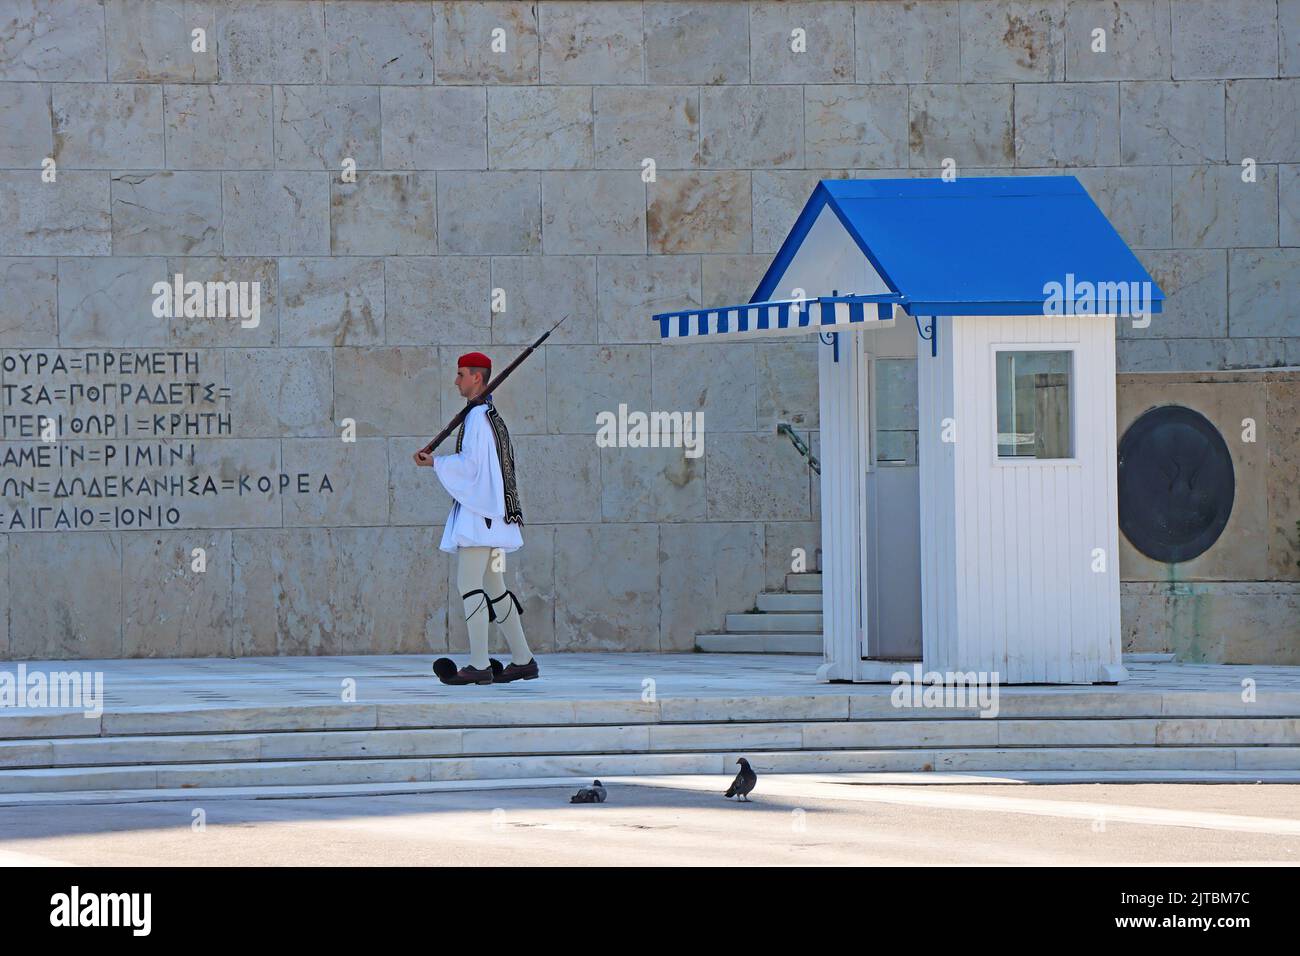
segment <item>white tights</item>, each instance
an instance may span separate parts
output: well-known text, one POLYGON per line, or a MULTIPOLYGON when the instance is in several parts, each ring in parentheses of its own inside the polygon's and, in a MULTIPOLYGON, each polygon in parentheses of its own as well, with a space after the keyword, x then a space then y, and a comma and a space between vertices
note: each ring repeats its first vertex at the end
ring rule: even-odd
POLYGON ((514 601, 508 594, 503 575, 505 554, 497 549, 486 547, 459 547, 457 585, 463 600, 470 646, 470 665, 478 670, 489 667, 488 641, 489 603, 483 592, 491 597, 497 624, 508 643, 513 663, 526 665, 532 658, 514 601))

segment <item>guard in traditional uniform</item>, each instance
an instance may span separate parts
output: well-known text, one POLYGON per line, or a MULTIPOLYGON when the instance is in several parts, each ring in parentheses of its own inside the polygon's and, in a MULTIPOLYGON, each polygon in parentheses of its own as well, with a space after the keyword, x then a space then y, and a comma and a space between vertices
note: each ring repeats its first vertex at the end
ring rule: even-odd
MULTIPOLYGON (((523 609, 514 593, 506 588, 504 578, 504 554, 522 548, 522 514, 516 486, 513 452, 505 423, 487 395, 484 403, 473 407, 460 426, 455 454, 435 457, 420 451, 416 456, 417 465, 431 466, 454 501, 440 544, 441 551, 458 554, 458 589, 461 594, 470 644, 470 663, 452 673, 438 674, 446 684, 491 684, 538 678, 538 665, 526 641, 520 618, 523 609), (489 621, 495 621, 509 645, 512 662, 495 675, 488 652, 489 621)), ((459 393, 469 402, 483 393, 491 374, 491 360, 479 351, 459 356, 456 383, 459 393)))

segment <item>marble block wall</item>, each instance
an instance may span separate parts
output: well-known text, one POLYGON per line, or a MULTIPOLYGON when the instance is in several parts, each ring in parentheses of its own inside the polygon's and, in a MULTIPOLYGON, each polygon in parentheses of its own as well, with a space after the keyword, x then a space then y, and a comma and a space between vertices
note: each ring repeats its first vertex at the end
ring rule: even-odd
MULTIPOLYGON (((449 499, 409 457, 459 406, 451 382, 458 353, 481 348, 502 365, 562 314, 570 318, 498 397, 517 444, 527 545, 510 563, 525 596, 525 622, 538 649, 682 650, 784 577, 794 547, 816 552, 820 518, 814 478, 775 426, 785 420, 817 443, 816 344, 796 339, 680 348, 657 346, 651 312, 747 299, 818 178, 935 176, 949 159, 961 175, 1075 173, 1171 297, 1147 330, 1120 326, 1122 371, 1203 370, 1298 363, 1300 0, 995 0, 991 2, 431 2, 412 0, 0 0, 0 592, 0 658, 425 652, 465 646, 452 568, 437 546, 449 499), (68 393, 107 382, 159 389, 197 381, 217 397, 183 394, 166 411, 225 416, 210 435, 166 434, 152 444, 183 461, 119 467, 140 397, 113 392, 98 408, 68 393), (158 501, 80 497, 92 479, 181 472, 232 483, 230 494, 182 496, 176 521, 124 525, 112 508, 158 501), (597 447, 596 414, 618 409, 703 412, 706 452, 597 447), (177 274, 202 283, 258 283, 259 323, 208 314, 156 317, 152 288, 177 274), (32 415, 58 414, 69 422, 89 411, 118 413, 99 433, 65 434, 42 452, 32 415), (108 376, 75 362, 143 353, 184 355, 180 373, 145 366, 108 376), (84 506, 93 521, 78 528, 38 525, 31 508, 84 506)), ((891 460, 912 461, 916 410, 901 396, 888 428, 891 460)), ((891 396, 915 387, 902 368, 881 371, 891 396)))

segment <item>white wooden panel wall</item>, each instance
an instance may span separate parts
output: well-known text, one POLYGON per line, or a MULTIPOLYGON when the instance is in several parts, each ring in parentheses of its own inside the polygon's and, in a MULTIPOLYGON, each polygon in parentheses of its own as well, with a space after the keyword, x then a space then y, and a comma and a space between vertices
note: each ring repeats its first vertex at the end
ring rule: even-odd
POLYGON ((859 634, 863 625, 863 513, 869 436, 865 365, 862 332, 840 332, 839 337, 839 359, 836 363, 832 346, 819 346, 820 483, 821 501, 824 663, 818 675, 821 680, 852 680, 857 677, 861 652, 859 634))
POLYGON ((1120 641, 1115 426, 1114 319, 1102 317, 976 316, 945 320, 940 327, 940 358, 920 358, 922 499, 924 634, 925 665, 934 669, 999 671, 1002 682, 1086 682, 1114 679, 1120 664, 1120 641), (1072 401, 1075 458, 1063 461, 998 461, 996 450, 994 346, 1073 348, 1072 401), (958 441, 948 446, 939 441, 939 418, 955 417, 958 441), (1105 572, 1093 571, 1095 548, 1104 550, 1105 572))
POLYGON ((927 342, 918 342, 918 460, 920 468, 920 524, 921 528, 923 661, 928 670, 955 659, 958 633, 953 570, 955 566, 955 490, 954 477, 955 445, 942 439, 946 419, 955 419, 953 385, 952 317, 939 317, 937 323, 940 346, 937 356, 931 356, 927 342))

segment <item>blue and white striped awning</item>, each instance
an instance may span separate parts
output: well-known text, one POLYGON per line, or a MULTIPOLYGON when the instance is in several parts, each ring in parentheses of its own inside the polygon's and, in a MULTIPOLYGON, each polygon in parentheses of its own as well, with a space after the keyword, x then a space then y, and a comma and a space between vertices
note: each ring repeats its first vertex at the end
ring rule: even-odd
POLYGON ((859 328, 880 328, 894 326, 894 306, 902 302, 902 296, 896 293, 867 295, 824 296, 818 298, 769 301, 707 309, 699 309, 661 313, 652 317, 659 322, 661 340, 670 341, 690 339, 731 340, 767 335, 786 335, 810 332, 829 332, 859 328))

